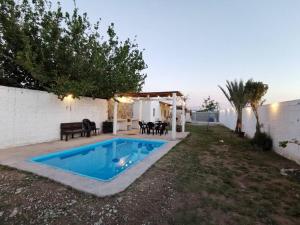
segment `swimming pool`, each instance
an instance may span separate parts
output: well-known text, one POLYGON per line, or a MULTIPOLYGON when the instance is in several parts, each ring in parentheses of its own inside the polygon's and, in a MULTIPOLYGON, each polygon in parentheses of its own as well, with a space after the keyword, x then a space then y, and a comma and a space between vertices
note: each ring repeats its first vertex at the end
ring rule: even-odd
POLYGON ((155 140, 150 140, 126 138, 115 138, 109 140, 70 149, 36 157, 30 159, 32 162, 44 164, 53 167, 61 169, 80 175, 103 181, 109 181, 113 179, 121 173, 144 159, 152 153, 164 145, 167 141, 155 140))

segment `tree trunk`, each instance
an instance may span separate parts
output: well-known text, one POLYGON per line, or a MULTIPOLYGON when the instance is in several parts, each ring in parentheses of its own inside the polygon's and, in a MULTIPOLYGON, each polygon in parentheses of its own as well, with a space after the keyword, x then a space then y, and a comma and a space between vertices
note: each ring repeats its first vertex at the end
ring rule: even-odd
POLYGON ((243 132, 242 131, 242 109, 239 113, 239 126, 238 129, 239 127, 238 132, 239 133, 243 132))
POLYGON ((237 118, 235 130, 235 133, 238 133, 239 126, 240 120, 239 122, 239 118, 237 118))
POLYGON ((256 108, 253 108, 253 110, 256 120, 256 133, 260 133, 261 132, 260 128, 260 124, 258 112, 256 108))
POLYGON ((241 122, 239 120, 238 111, 236 111, 237 115, 236 127, 235 128, 235 133, 238 133, 239 122, 241 122))
POLYGON ((235 131, 237 133, 241 133, 242 131, 242 111, 238 111, 237 114, 237 119, 235 131))

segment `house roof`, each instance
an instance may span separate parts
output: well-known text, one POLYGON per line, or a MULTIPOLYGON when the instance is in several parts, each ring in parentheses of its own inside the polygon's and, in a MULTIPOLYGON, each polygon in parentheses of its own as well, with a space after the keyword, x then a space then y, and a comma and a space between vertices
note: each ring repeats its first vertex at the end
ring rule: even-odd
POLYGON ((176 93, 176 96, 182 97, 184 95, 179 91, 164 91, 162 92, 146 92, 130 93, 119 93, 118 96, 133 97, 171 97, 173 93, 176 93))

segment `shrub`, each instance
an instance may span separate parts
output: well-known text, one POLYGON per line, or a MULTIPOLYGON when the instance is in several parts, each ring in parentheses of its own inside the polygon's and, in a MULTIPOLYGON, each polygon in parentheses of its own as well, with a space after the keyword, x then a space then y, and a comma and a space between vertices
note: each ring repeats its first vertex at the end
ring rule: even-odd
POLYGON ((256 132, 255 136, 254 137, 251 141, 252 145, 254 145, 256 147, 260 148, 265 151, 271 150, 273 146, 273 141, 271 137, 266 133, 262 132, 256 132))

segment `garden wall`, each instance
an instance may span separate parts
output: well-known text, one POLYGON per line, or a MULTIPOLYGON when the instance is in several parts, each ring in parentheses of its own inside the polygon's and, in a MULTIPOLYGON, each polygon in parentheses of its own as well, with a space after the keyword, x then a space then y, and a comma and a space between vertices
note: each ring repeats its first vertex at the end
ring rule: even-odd
POLYGON ((41 91, 32 90, 0 86, 0 149, 3 148, 10 147, 56 140, 60 139, 60 123, 67 122, 78 122, 85 118, 95 121, 98 127, 102 128, 102 122, 107 120, 107 101, 103 99, 95 99, 83 97, 79 99, 66 98, 62 101, 58 99, 56 95, 41 91))
MULTIPOLYGON (((300 140, 300 100, 294 100, 285 102, 277 103, 261 106, 259 109, 259 114, 262 126, 262 130, 266 132, 271 136, 273 140, 274 150, 285 157, 295 161, 300 165, 300 147, 295 144, 289 144, 287 148, 283 149, 284 148, 279 147, 279 141, 290 140, 294 138, 300 140)), ((247 136, 253 137, 255 130, 256 121, 251 108, 245 108, 243 112, 243 131, 245 131, 247 136)), ((236 115, 233 109, 228 109, 220 111, 220 122, 229 128, 233 130, 235 127, 236 119, 236 115)))
POLYGON ((219 122, 219 113, 217 112, 192 112, 192 116, 191 117, 192 121, 199 122, 219 122))

